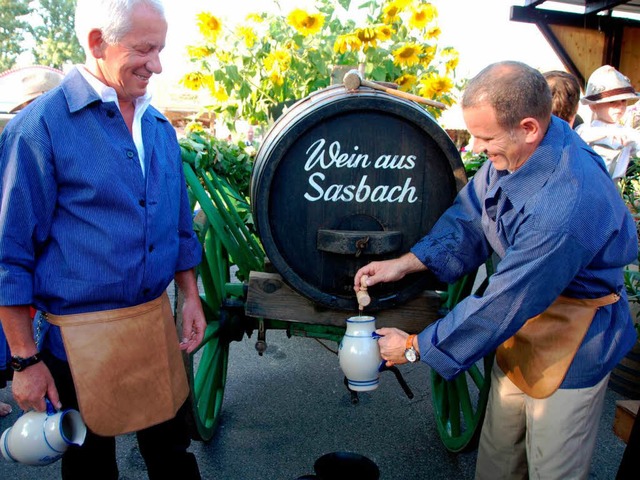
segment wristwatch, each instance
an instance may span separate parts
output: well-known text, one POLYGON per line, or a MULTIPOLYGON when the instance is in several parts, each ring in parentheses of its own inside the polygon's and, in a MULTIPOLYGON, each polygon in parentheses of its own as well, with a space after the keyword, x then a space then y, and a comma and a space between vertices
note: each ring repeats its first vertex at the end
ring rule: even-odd
POLYGON ((30 366, 34 365, 42 360, 40 355, 41 354, 37 353, 27 358, 23 358, 19 356, 11 356, 10 366, 14 371, 19 372, 24 370, 30 366))
POLYGON ((404 354, 405 358, 411 363, 414 363, 420 360, 420 355, 417 351, 413 346, 413 339, 417 336, 414 334, 408 336, 406 343, 406 348, 404 354))

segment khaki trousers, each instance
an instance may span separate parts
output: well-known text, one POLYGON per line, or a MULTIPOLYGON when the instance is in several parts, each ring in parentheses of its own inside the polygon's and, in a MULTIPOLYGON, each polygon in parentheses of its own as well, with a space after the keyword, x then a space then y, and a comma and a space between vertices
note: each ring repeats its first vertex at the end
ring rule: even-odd
POLYGON ((476 469, 476 480, 525 479, 566 480, 588 478, 609 375, 593 387, 578 389, 560 389, 547 398, 535 399, 525 394, 509 380, 495 363, 492 370, 492 381, 485 419, 482 427, 476 469))

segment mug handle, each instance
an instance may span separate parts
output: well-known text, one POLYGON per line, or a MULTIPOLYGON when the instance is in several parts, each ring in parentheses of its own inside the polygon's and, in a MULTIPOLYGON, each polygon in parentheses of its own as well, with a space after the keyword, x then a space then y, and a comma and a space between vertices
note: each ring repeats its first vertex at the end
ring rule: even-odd
POLYGON ((46 397, 45 396, 46 410, 46 414, 49 416, 56 414, 57 412, 55 408, 48 398, 46 397))

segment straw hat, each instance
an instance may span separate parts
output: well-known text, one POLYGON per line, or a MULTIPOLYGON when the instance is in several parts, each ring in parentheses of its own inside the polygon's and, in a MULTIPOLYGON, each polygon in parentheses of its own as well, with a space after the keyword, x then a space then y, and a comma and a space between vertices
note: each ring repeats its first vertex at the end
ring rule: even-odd
POLYGON ((63 72, 53 68, 42 66, 31 66, 10 70, 0 74, 0 104, 5 105, 7 113, 14 113, 22 108, 36 97, 60 84, 64 76, 63 72))
POLYGON ((595 70, 589 78, 585 96, 581 99, 581 103, 588 105, 610 102, 621 100, 626 100, 630 103, 635 103, 639 98, 629 79, 610 65, 605 65, 595 70))

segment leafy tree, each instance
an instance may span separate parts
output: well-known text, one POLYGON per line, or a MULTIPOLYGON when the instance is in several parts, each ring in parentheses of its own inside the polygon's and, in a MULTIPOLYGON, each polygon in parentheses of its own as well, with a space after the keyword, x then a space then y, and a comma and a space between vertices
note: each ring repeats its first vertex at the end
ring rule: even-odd
POLYGON ((42 23, 36 26, 31 27, 31 33, 35 42, 32 52, 36 64, 60 68, 66 63, 82 63, 85 58, 83 50, 75 36, 74 27, 74 16, 76 0, 38 0, 33 13, 40 17, 42 23))
POLYGON ((24 38, 24 34, 29 27, 28 23, 25 18, 31 11, 28 0, 0 0, 0 72, 10 69, 15 65, 17 57, 26 49, 22 45, 24 38))

